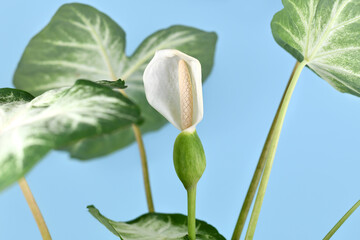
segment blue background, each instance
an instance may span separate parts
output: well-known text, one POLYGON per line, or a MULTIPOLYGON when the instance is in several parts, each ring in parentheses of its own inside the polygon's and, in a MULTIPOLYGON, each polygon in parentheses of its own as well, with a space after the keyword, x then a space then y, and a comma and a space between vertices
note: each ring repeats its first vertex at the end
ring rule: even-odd
MULTIPOLYGON (((127 34, 127 53, 130 54, 145 37, 157 30, 175 24, 182 24, 217 32, 219 36, 213 72, 204 87, 205 116, 197 128, 207 154, 207 168, 198 186, 197 217, 214 225, 229 240, 268 131, 295 60, 274 42, 270 28, 270 22, 273 14, 282 8, 280 0, 239 1, 235 0, 131 1, 95 1, 80 1, 87 3, 106 13, 123 27, 127 34)), ((287 113, 267 192, 254 239, 321 239, 340 218, 360 198, 359 185, 360 179, 359 168, 360 99, 351 95, 339 93, 309 70, 305 69, 300 77, 287 113)), ((69 158, 66 152, 52 152, 28 174, 27 179, 47 222, 54 240, 93 239, 117 239, 87 212, 86 205, 93 204, 110 218, 117 220, 131 220, 147 211, 137 146, 134 144, 124 150, 93 161, 81 162, 69 158)), ((23 51, 31 37, 47 24, 54 13, 65 1, 27 1, 14 0, 0 2, 0 87, 12 87, 12 76, 23 51)), ((151 182, 156 211, 171 213, 175 212, 186 213, 186 193, 176 175, 172 163, 172 146, 178 132, 173 126, 168 125, 159 131, 144 136, 149 162, 151 182)), ((40 234, 18 186, 14 185, 0 194, 0 240, 40 239, 40 234)), ((333 239, 360 239, 360 213, 358 209, 335 235, 333 239)))

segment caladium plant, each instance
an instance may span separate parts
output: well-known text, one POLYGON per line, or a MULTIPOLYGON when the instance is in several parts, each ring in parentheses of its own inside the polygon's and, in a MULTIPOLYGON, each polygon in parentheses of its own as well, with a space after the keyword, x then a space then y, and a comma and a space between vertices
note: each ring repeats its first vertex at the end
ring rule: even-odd
MULTIPOLYGON (((216 239, 221 240, 225 239, 215 228, 203 221, 195 219, 196 185, 205 170, 205 156, 203 147, 195 129, 203 117, 202 83, 209 75, 213 66, 217 34, 181 25, 172 26, 158 31, 146 38, 131 56, 125 53, 125 31, 107 15, 88 5, 74 3, 63 5, 55 14, 47 26, 30 41, 24 52, 14 75, 14 84, 18 89, 0 88, 0 191, 18 181, 38 224, 43 239, 51 240, 50 234, 24 178, 25 174, 51 150, 66 150, 72 157, 85 160, 109 154, 137 141, 141 157, 149 213, 127 222, 116 222, 105 217, 93 206, 87 207, 90 213, 118 238, 126 240, 139 239, 216 239), (166 124, 167 120, 181 131, 175 142, 173 156, 175 170, 188 193, 188 215, 155 213, 150 187, 145 150, 141 134, 159 129, 166 124)), ((245 239, 253 239, 285 116, 291 97, 303 68, 307 67, 339 91, 360 97, 360 0, 282 0, 284 8, 273 16, 271 28, 275 41, 295 58, 297 62, 285 91, 267 138, 232 236, 232 240, 239 240, 252 203, 256 196, 245 239)), ((359 200, 340 220, 323 239, 328 240, 360 205, 359 200)))
MULTIPOLYGON (((72 157, 80 159, 89 159, 107 154, 124 147, 136 139, 138 143, 142 162, 147 200, 150 213, 154 210, 150 188, 145 151, 141 137, 141 132, 146 132, 158 129, 166 123, 163 117, 156 112, 146 101, 142 79, 143 72, 155 51, 168 48, 175 48, 196 57, 201 63, 203 67, 200 73, 205 80, 212 69, 217 34, 210 32, 206 32, 195 28, 177 25, 156 32, 143 41, 134 53, 128 57, 125 52, 125 33, 113 20, 103 13, 88 5, 76 4, 66 4, 60 8, 45 28, 30 41, 19 63, 14 76, 14 83, 17 88, 27 91, 29 96, 38 96, 28 103, 23 103, 33 106, 33 101, 38 102, 46 96, 63 96, 61 91, 65 91, 76 82, 76 78, 88 79, 86 83, 101 85, 113 94, 128 100, 137 110, 137 116, 131 122, 123 113, 120 107, 117 112, 108 113, 110 118, 111 114, 115 115, 113 120, 104 131, 97 130, 96 134, 74 121, 66 134, 70 134, 68 141, 56 142, 63 136, 53 135, 49 137, 57 143, 50 141, 46 143, 50 145, 43 154, 36 150, 32 151, 40 154, 37 158, 26 158, 25 162, 31 167, 51 149, 60 149, 69 151, 72 157), (120 78, 124 79, 129 87, 125 89, 117 86, 123 82, 109 83, 120 78), (72 128, 78 128, 86 133, 78 136, 76 130, 72 128), (112 91, 109 87, 121 88, 118 92, 112 91), (123 118, 130 121, 125 122, 123 118)), ((7 180, 11 183, 24 175, 30 168, 25 168, 18 171, 7 172, 7 180)), ((98 127, 94 121, 83 116, 75 116, 68 110, 64 109, 64 113, 84 122, 89 121, 98 127)), ((100 100, 95 107, 101 112, 114 111, 100 100)), ((76 105, 76 101, 69 101, 76 108, 89 114, 97 112, 86 108, 80 104, 76 105)), ((45 124, 53 126, 57 124, 57 120, 50 117, 45 124)), ((43 234, 45 226, 39 227, 44 239, 51 239, 49 234, 43 234)), ((62 106, 61 99, 55 99, 50 103, 56 106, 62 106)), ((51 105, 44 105, 40 106, 57 110, 51 105)), ((30 148, 34 148, 38 145, 31 141, 30 148)), ((46 138, 40 135, 39 140, 46 142, 46 138)), ((77 96, 85 102, 86 98, 82 96, 77 96)), ((34 216, 41 215, 35 211, 34 216)), ((78 85, 83 80, 76 83, 74 87, 78 85)), ((96 104, 88 100, 88 104, 96 104)))

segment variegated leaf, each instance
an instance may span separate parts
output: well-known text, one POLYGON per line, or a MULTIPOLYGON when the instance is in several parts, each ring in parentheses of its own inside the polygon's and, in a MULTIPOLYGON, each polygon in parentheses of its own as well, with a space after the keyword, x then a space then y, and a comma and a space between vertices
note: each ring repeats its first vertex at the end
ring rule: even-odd
MULTIPOLYGON (((110 231, 121 239, 124 240, 153 240, 157 239, 176 240, 188 240, 187 234, 188 230, 187 223, 187 216, 179 214, 171 214, 151 213, 145 214, 131 221, 125 222, 119 222, 113 221, 105 217, 93 206, 88 206, 89 212, 110 231)), ((212 226, 201 220, 196 220, 196 240, 225 240, 225 238, 212 226)))
POLYGON ((278 44, 284 48, 299 61, 306 61, 308 67, 338 90, 342 92, 346 92, 360 97, 360 0, 283 0, 284 9, 277 13, 274 17, 271 24, 273 35, 278 44))
POLYGON ((73 86, 48 91, 35 98, 22 90, 12 89, 0 89, 0 191, 21 177, 52 149, 66 146, 87 137, 92 137, 113 132, 122 127, 126 127, 141 120, 139 108, 120 93, 107 86, 100 85, 91 81, 80 80, 73 86))
MULTIPOLYGON (((184 52, 198 59, 202 65, 204 80, 209 74, 213 65, 214 51, 217 38, 215 33, 205 32, 194 28, 182 26, 174 26, 158 31, 144 40, 133 54, 129 58, 125 53, 125 33, 113 20, 103 13, 89 6, 81 4, 66 4, 60 8, 46 27, 31 40, 24 53, 14 76, 14 83, 16 87, 27 91, 35 95, 54 88, 71 85, 77 79, 82 78, 92 80, 104 79, 113 80, 120 78, 126 80, 128 87, 125 92, 132 100, 138 104, 145 120, 141 127, 142 133, 158 129, 164 125, 167 121, 148 105, 145 97, 142 79, 144 69, 157 50, 169 48, 174 48, 184 52)), ((87 159, 107 154, 125 146, 134 141, 134 136, 130 127, 111 134, 84 140, 72 146, 69 150, 72 156, 82 159, 87 159)))

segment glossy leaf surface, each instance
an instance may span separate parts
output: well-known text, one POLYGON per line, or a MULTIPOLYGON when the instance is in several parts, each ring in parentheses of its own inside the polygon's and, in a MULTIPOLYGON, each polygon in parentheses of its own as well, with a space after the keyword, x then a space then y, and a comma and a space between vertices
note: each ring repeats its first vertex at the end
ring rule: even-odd
POLYGON ((0 90, 0 191, 20 178, 52 149, 63 147, 85 138, 110 133, 119 129, 141 121, 140 112, 137 106, 117 91, 109 87, 98 84, 91 81, 79 80, 72 86, 48 91, 35 98, 31 95, 21 90, 5 88, 0 90))

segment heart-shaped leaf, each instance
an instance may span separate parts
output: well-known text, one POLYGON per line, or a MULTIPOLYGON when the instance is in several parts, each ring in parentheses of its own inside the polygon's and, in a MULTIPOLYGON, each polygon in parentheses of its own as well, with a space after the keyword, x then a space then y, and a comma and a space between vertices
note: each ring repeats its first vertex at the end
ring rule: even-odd
POLYGON ((0 90, 0 191, 20 178, 52 149, 62 147, 85 138, 110 133, 119 129, 141 121, 139 108, 120 93, 109 87, 85 80, 78 80, 74 86, 49 91, 35 98, 28 93, 21 90, 5 88, 0 90))
MULTIPOLYGON (((141 239, 146 240, 162 239, 171 240, 188 240, 187 233, 188 230, 187 225, 187 216, 179 214, 171 214, 151 213, 145 214, 131 221, 125 222, 119 222, 113 221, 105 217, 93 206, 88 206, 89 212, 109 230, 118 237, 123 240, 137 240, 141 239)), ((196 220, 196 233, 197 231, 196 239, 201 240, 225 240, 225 238, 212 226, 201 220, 196 220)))
MULTIPOLYGON (((82 78, 92 80, 105 79, 109 80, 124 79, 128 85, 125 92, 132 100, 138 104, 145 121, 141 127, 142 133, 158 129, 164 125, 167 121, 148 105, 145 97, 142 79, 144 69, 157 50, 169 48, 174 48, 184 52, 198 59, 202 65, 202 74, 204 79, 209 75, 212 68, 216 41, 217 37, 215 33, 205 32, 194 28, 182 26, 173 26, 156 32, 144 40, 133 54, 129 58, 125 53, 125 33, 113 20, 103 13, 89 6, 81 4, 66 4, 60 8, 46 27, 30 41, 24 53, 14 76, 14 83, 16 87, 27 91, 35 95, 54 88, 71 85, 77 79, 82 78)), ((107 154, 134 142, 134 135, 130 127, 114 133, 90 139, 85 139, 72 146, 69 150, 72 156, 81 159, 87 159, 107 154)))
POLYGON ((273 35, 278 44, 285 49, 299 61, 306 61, 308 67, 338 90, 342 92, 346 92, 360 97, 360 0, 283 0, 284 9, 277 13, 274 17, 271 24, 273 35))

